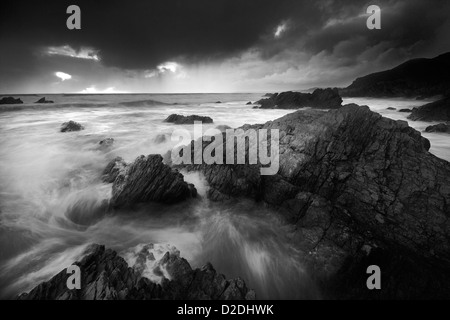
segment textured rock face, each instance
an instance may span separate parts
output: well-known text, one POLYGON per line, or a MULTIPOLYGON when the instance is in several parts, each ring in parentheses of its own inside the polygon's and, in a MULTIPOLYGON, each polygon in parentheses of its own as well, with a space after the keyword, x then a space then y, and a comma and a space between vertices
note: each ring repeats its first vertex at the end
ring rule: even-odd
POLYGON ((2 97, 4 98, 0 99, 0 105, 3 104, 23 104, 23 102, 20 98, 8 97, 2 97))
POLYGON ((341 96, 379 97, 429 97, 449 93, 450 81, 450 53, 446 53, 432 59, 416 59, 408 61, 390 70, 371 74, 357 79, 348 87, 340 90, 341 96))
MULTIPOLYGON (((298 111, 279 119, 253 128, 280 129, 280 170, 276 176, 259 176, 258 165, 244 165, 240 166, 214 165, 187 166, 188 170, 201 170, 212 188, 209 192, 213 199, 223 199, 237 194, 263 200, 276 208, 288 221, 296 226, 294 241, 305 251, 319 281, 336 282, 337 291, 350 276, 349 270, 358 266, 374 255, 397 258, 386 262, 385 268, 393 272, 404 267, 410 274, 400 277, 397 286, 390 289, 383 297, 399 297, 408 294, 423 298, 428 286, 424 281, 411 291, 405 290, 415 285, 410 279, 419 277, 424 269, 432 275, 439 271, 439 276, 431 277, 428 282, 438 284, 432 296, 444 296, 450 294, 450 282, 442 282, 441 279, 450 279, 450 208, 450 164, 429 153, 430 143, 404 121, 396 121, 384 118, 365 107, 350 105, 325 113, 316 110, 298 111), (416 268, 407 263, 421 266, 416 268)), ((361 289, 355 296, 369 294, 361 289)), ((363 281, 360 288, 367 290, 363 281)))
POLYGON ((274 94, 270 96, 270 98, 260 100, 255 104, 260 104, 262 108, 271 108, 294 109, 305 107, 325 109, 334 109, 342 106, 342 100, 337 89, 332 89, 329 88, 325 89, 316 89, 313 93, 287 92, 283 92, 279 94, 274 94))
POLYGON ((175 170, 164 164, 160 155, 149 155, 148 157, 140 156, 132 164, 126 164, 124 160, 119 157, 113 160, 108 164, 103 173, 103 181, 109 183, 113 182, 112 191, 111 206, 115 208, 120 207, 127 207, 135 204, 154 201, 154 202, 173 203, 179 202, 191 197, 196 197, 196 190, 194 186, 185 182, 182 174, 175 170))
POLYGON ((35 102, 36 103, 45 103, 43 104, 48 103, 54 103, 54 101, 48 100, 47 101, 45 97, 44 97, 35 102))
POLYGON ((107 138, 105 139, 100 141, 99 144, 102 148, 108 148, 112 146, 113 146, 113 145, 115 141, 113 138, 107 138))
POLYGON ((63 132, 68 132, 84 130, 84 126, 81 125, 81 124, 74 121, 70 121, 62 124, 61 127, 60 131, 63 132))
POLYGON ((439 132, 446 133, 446 132, 450 133, 450 125, 442 123, 441 124, 430 126, 429 126, 424 130, 427 132, 439 132))
POLYGON ((186 116, 175 114, 173 114, 166 118, 165 121, 166 122, 177 124, 194 124, 195 121, 200 121, 204 123, 213 123, 213 119, 209 117, 204 116, 192 115, 186 116))
POLYGON ((243 280, 237 279, 227 280, 224 275, 217 273, 211 265, 207 264, 200 269, 193 270, 187 261, 179 256, 179 252, 167 252, 160 258, 155 258, 154 244, 144 246, 136 255, 134 264, 129 266, 123 257, 118 256, 116 252, 99 245, 92 245, 87 248, 82 259, 74 264, 80 267, 81 275, 81 289, 68 290, 66 283, 69 275, 65 269, 48 281, 40 284, 29 292, 18 296, 22 300, 121 300, 134 299, 139 300, 162 299, 187 299, 192 300, 197 299, 232 300, 255 299, 255 293, 247 288, 243 280), (153 280, 145 277, 146 273, 152 275, 153 280), (152 270, 148 270, 147 264, 153 265, 152 270))
POLYGON ((450 98, 445 98, 413 109, 411 115, 407 118, 414 121, 418 120, 423 121, 450 121, 450 98))

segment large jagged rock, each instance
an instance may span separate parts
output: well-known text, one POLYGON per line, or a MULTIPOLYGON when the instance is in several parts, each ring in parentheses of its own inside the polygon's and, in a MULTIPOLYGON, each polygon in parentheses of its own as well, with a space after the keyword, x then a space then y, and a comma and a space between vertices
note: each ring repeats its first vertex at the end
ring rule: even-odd
POLYGON ((80 267, 81 275, 81 289, 68 289, 66 283, 69 275, 66 268, 49 280, 40 284, 28 293, 21 294, 18 298, 22 300, 147 300, 155 299, 224 300, 255 300, 255 292, 247 288, 243 280, 239 278, 227 280, 224 275, 217 273, 209 263, 200 269, 193 270, 187 261, 179 255, 179 251, 175 250, 166 251, 160 258, 162 248, 152 244, 143 246, 132 259, 136 262, 132 265, 128 265, 125 259, 112 250, 100 245, 95 244, 88 247, 83 254, 81 259, 73 264, 80 267))
POLYGON ((176 124, 194 124, 195 121, 200 121, 203 123, 213 123, 213 119, 209 117, 205 116, 192 115, 186 116, 176 114, 172 114, 163 121, 176 124))
POLYGON ((68 132, 79 131, 84 130, 84 126, 83 126, 79 123, 71 120, 62 124, 60 130, 62 132, 68 132))
POLYGON ((326 113, 316 110, 298 111, 266 124, 247 127, 257 129, 280 129, 280 167, 277 175, 271 176, 259 176, 259 165, 184 165, 186 169, 203 171, 210 186, 210 198, 220 200, 240 195, 262 200, 277 209, 297 229, 292 236, 296 244, 305 252, 309 265, 325 292, 344 298, 359 297, 405 298, 444 297, 450 293, 450 163, 429 153, 430 143, 404 121, 396 121, 385 118, 364 106, 349 105, 326 113), (397 277, 390 283, 385 282, 386 291, 371 294, 365 285, 366 276, 363 264, 374 259, 384 266, 383 277, 397 277), (352 276, 349 270, 363 270, 363 276, 353 283, 348 282, 352 276), (399 270, 404 270, 406 275, 398 276, 399 270), (420 276, 424 281, 415 281, 420 276))
POLYGON ((4 98, 0 99, 0 105, 5 104, 23 104, 23 102, 20 98, 8 97, 2 97, 4 98))
POLYGON ((322 109, 334 109, 342 106, 342 100, 337 89, 326 88, 328 89, 317 89, 312 93, 308 93, 292 92, 292 91, 273 94, 268 98, 257 101, 256 104, 260 104, 262 109, 269 108, 296 109, 304 107, 308 107, 322 109))
POLYGON ((445 98, 440 100, 439 100, 413 109, 411 115, 407 118, 414 121, 418 120, 423 121, 450 121, 450 98, 445 98))
POLYGON ((112 160, 106 167, 103 173, 103 181, 109 183, 113 183, 112 190, 112 197, 110 203, 113 208, 132 206, 139 203, 150 202, 177 203, 191 197, 195 197, 197 193, 195 187, 191 184, 186 183, 182 174, 163 163, 163 158, 159 155, 149 155, 146 157, 142 155, 136 159, 133 163, 127 164, 122 158, 118 157, 112 160))

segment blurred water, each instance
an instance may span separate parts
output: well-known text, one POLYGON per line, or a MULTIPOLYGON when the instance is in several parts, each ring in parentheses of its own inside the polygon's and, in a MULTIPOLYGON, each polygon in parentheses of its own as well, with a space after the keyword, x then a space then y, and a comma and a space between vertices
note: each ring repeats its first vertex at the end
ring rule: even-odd
MULTIPOLYGON (((56 103, 51 105, 36 105, 37 96, 23 96, 24 105, 1 107, 0 115, 0 298, 10 298, 48 279, 77 259, 88 243, 99 243, 123 253, 140 244, 151 243, 171 244, 179 249, 182 255, 196 268, 210 261, 218 271, 229 277, 241 276, 256 291, 258 298, 284 298, 289 299, 318 298, 319 294, 302 264, 302 256, 286 239, 287 227, 266 208, 252 202, 239 202, 225 207, 219 204, 210 203, 204 198, 172 206, 148 204, 132 212, 124 210, 113 216, 104 214, 100 208, 102 200, 110 198, 111 186, 100 181, 101 172, 110 159, 120 155, 127 161, 132 161, 141 154, 166 153, 176 142, 170 142, 170 134, 177 126, 162 122, 171 113, 207 115, 214 119, 214 124, 204 126, 204 130, 221 124, 237 127, 247 123, 262 123, 283 116, 293 110, 258 110, 245 103, 260 99, 260 94, 200 94, 196 95, 56 95, 46 97, 56 103), (70 120, 78 121, 86 127, 82 132, 59 133, 61 123, 70 120), (99 141, 110 137, 116 140, 112 148, 100 148, 99 141), (169 137, 164 143, 155 143, 155 137, 166 133, 169 137)), ((374 110, 394 119, 405 119, 406 114, 386 110, 390 105, 398 108, 422 104, 422 102, 401 100, 345 99, 347 103, 367 104, 374 110)), ((449 160, 449 147, 446 135, 426 134, 432 143, 432 152, 449 160)), ((199 174, 191 173, 184 177, 195 184, 201 195, 205 195, 208 187, 199 174)), ((412 125, 421 130, 428 124, 413 121, 412 125)), ((182 126, 192 131, 192 126, 182 126)))

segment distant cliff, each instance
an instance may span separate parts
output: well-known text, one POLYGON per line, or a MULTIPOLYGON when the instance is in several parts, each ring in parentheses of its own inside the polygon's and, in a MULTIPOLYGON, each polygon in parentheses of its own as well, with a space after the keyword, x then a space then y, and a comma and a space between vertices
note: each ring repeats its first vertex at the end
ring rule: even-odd
POLYGON ((392 69, 375 73, 362 77, 358 78, 348 87, 340 90, 341 96, 354 97, 360 96, 371 97, 429 97, 439 95, 450 95, 450 52, 441 55, 432 59, 427 59, 423 58, 410 60, 392 69))

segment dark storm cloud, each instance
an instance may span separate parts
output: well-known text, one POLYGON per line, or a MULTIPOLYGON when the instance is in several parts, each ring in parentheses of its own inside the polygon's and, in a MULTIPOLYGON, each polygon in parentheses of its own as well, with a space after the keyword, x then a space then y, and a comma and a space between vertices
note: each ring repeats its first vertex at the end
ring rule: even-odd
POLYGON ((74 47, 89 46, 99 49, 105 64, 125 68, 150 68, 172 57, 183 56, 199 59, 210 58, 218 58, 237 52, 255 44, 263 33, 273 27, 294 8, 299 8, 300 2, 291 0, 276 1, 262 0, 189 0, 131 1, 21 1, 13 0, 1 4, 1 38, 11 36, 31 46, 43 46, 69 44, 74 47), (66 7, 71 4, 80 5, 82 16, 82 30, 73 31, 66 29, 66 7))
POLYGON ((307 85, 296 79, 307 73, 306 79, 314 79, 314 86, 345 83, 362 74, 388 68, 408 59, 421 56, 431 57, 450 50, 448 35, 450 31, 450 0, 376 0, 372 1, 350 0, 192 0, 127 1, 57 0, 39 1, 3 0, 0 5, 0 87, 6 92, 33 75, 62 71, 77 74, 80 84, 84 79, 95 84, 99 76, 98 66, 129 72, 151 71, 164 62, 175 61, 185 65, 224 63, 231 72, 225 76, 233 83, 235 77, 247 77, 251 85, 260 86, 258 78, 270 85, 286 86, 307 85), (373 3, 382 8, 382 30, 368 30, 366 26, 366 8, 373 3), (67 30, 66 25, 66 7, 76 3, 81 9, 81 30, 67 30), (57 54, 45 55, 51 47, 67 56, 66 60, 57 58, 57 54), (88 60, 97 54, 101 61, 88 60), (91 69, 98 74, 88 76, 91 69), (70 53, 81 49, 86 50, 75 54, 70 53))

